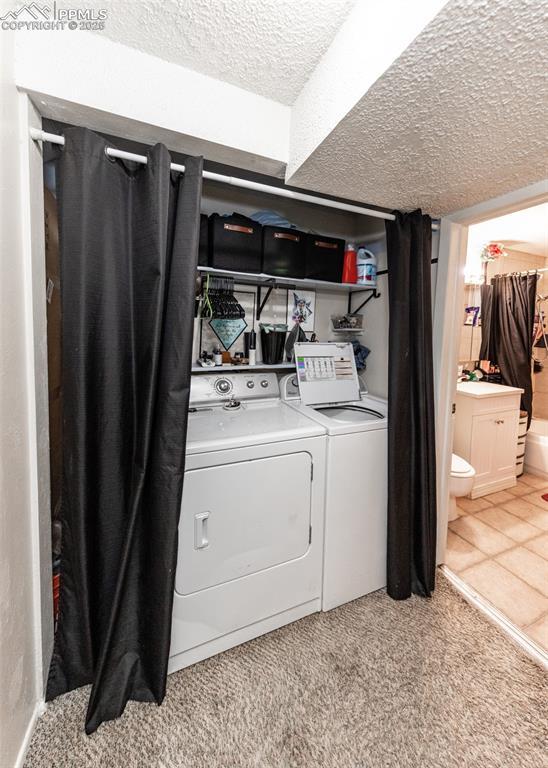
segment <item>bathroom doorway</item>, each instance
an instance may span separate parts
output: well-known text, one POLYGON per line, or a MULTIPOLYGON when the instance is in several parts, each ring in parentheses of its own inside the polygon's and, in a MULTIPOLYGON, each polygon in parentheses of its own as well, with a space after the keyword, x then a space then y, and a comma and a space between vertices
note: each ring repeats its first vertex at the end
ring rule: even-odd
MULTIPOLYGON (((459 380, 468 379, 464 385, 458 384, 454 402, 452 453, 464 453, 472 444, 475 458, 475 480, 470 480, 466 489, 457 480, 455 459, 450 475, 453 493, 460 486, 467 493, 453 501, 453 519, 448 524, 445 564, 446 572, 462 592, 508 631, 533 655, 548 663, 548 202, 538 202, 534 205, 472 224, 468 227, 465 266, 460 271, 460 297, 455 332, 459 380), (498 314, 489 318, 491 286, 503 282, 529 284, 529 308, 533 316, 529 370, 533 388, 532 413, 520 409, 519 388, 513 400, 503 386, 517 382, 508 381, 508 369, 488 357, 490 334, 506 334, 510 331, 498 314), (493 447, 496 437, 486 431, 490 422, 502 424, 506 421, 495 412, 502 402, 515 427, 506 428, 504 446, 493 447), (485 479, 486 454, 499 456, 510 451, 510 459, 496 462, 488 483, 485 479), (466 417, 477 426, 466 443, 466 417), (478 398, 481 391, 482 399, 472 406, 469 394, 478 398), (480 408, 482 415, 466 411, 473 407, 480 408), (496 396, 493 400, 483 398, 483 394, 496 396)), ((512 305, 512 313, 522 311, 522 305, 512 305)))

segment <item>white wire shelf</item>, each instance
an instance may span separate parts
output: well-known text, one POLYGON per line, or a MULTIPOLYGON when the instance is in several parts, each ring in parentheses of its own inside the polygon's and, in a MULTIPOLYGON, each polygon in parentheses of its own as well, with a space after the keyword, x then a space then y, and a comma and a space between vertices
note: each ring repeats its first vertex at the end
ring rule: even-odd
POLYGON ((236 283, 282 287, 285 285, 306 288, 320 289, 344 292, 372 291, 376 291, 376 288, 372 288, 358 284, 340 283, 320 280, 273 276, 265 273, 255 273, 239 272, 228 270, 217 269, 210 267, 198 266, 198 271, 203 274, 208 274, 234 278, 236 283))

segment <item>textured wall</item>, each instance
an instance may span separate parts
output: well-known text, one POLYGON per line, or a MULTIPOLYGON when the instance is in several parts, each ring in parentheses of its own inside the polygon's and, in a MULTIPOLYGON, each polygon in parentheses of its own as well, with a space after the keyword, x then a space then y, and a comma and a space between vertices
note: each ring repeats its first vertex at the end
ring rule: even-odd
POLYGON ((451 0, 298 169, 289 161, 288 182, 377 204, 406 209, 420 206, 429 213, 440 214, 460 209, 545 178, 548 147, 547 81, 545 75, 548 57, 545 40, 546 4, 543 0, 451 0))
POLYGON ((547 353, 544 349, 540 349, 535 352, 535 356, 542 362, 542 369, 533 375, 533 385, 534 389, 533 406, 533 418, 548 420, 548 357, 547 353))
POLYGON ((123 4, 117 0, 96 0, 85 4, 108 9, 109 17, 103 34, 117 41, 288 105, 292 104, 356 0, 239 0, 235 3, 218 0, 146 0, 123 4))
POLYGON ((329 48, 306 83, 292 107, 288 176, 292 175, 321 144, 407 48, 445 4, 447 0, 423 0, 419 3, 412 3, 407 0, 383 0, 383 2, 357 2, 342 25, 329 48))
POLYGON ((28 407, 25 308, 25 281, 22 239, 20 164, 18 141, 18 98, 13 80, 12 33, 2 32, 0 98, 2 117, 0 125, 0 140, 2 148, 2 174, 0 180, 0 210, 2 241, 0 268, 0 303, 2 310, 0 329, 0 450, 2 457, 0 485, 0 764, 9 768, 14 765, 34 710, 36 698, 36 682, 32 577, 32 560, 30 506, 30 451, 28 435, 28 407))
MULTIPOLYGON (((533 417, 548 420, 548 349, 541 347, 534 350, 534 357, 542 364, 542 370, 533 374, 533 387, 534 391, 533 404, 533 417)), ((538 286, 538 292, 542 295, 548 295, 548 273, 544 272, 538 286)), ((545 313, 545 322, 544 323, 546 333, 548 334, 548 321, 546 317, 548 313, 548 301, 544 300, 541 305, 541 311, 545 313)), ((548 268, 548 256, 545 260, 544 268, 548 268)))

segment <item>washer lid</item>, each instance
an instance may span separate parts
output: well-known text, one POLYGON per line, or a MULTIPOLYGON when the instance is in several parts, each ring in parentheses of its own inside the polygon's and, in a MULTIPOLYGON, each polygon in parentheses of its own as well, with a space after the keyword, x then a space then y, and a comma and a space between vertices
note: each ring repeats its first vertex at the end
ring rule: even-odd
POLYGON ((348 423, 357 424, 386 419, 386 415, 367 407, 355 403, 353 404, 321 405, 314 407, 315 412, 323 414, 328 417, 342 423, 348 423))
POLYGON ((452 454, 451 473, 455 475, 460 475, 469 474, 472 469, 471 465, 462 458, 456 454, 452 454))
POLYGON ((353 348, 350 343, 339 343, 335 342, 321 343, 296 343, 294 347, 298 381, 301 400, 306 405, 353 402, 360 399, 359 383, 355 363, 353 348))

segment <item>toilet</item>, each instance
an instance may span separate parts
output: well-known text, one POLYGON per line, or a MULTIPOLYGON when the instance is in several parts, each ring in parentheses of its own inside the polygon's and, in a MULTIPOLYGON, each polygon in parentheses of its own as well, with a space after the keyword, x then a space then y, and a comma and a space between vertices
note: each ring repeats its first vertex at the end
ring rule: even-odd
POLYGON ((468 495, 472 489, 476 473, 474 468, 466 461, 456 454, 452 454, 451 470, 449 488, 450 498, 449 513, 448 520, 457 520, 456 499, 468 495))

